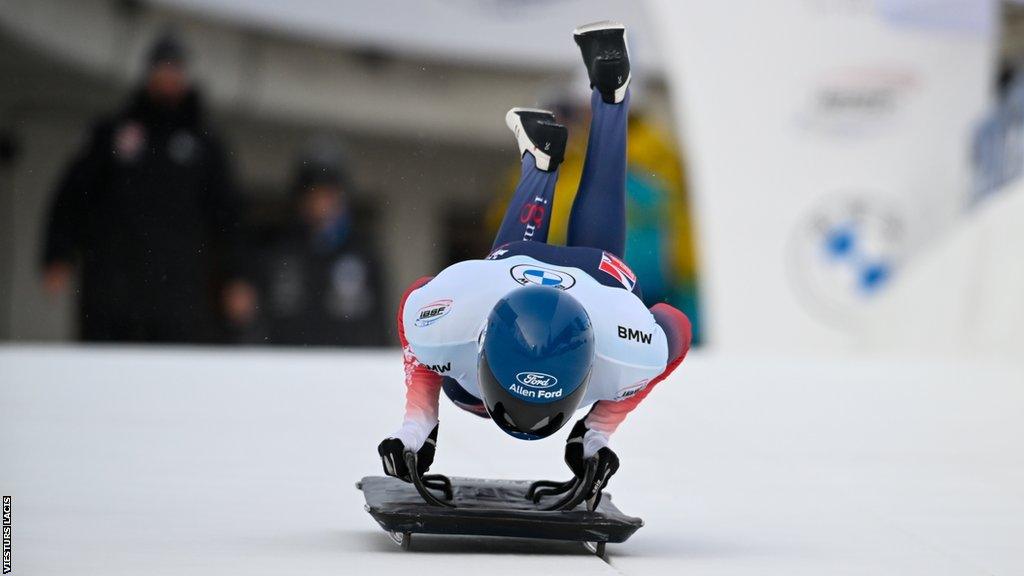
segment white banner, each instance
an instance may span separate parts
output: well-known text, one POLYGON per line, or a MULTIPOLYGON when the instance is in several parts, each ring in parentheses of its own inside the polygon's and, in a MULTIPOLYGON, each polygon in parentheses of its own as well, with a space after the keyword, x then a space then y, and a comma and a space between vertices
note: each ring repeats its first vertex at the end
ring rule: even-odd
POLYGON ((993 4, 967 0, 920 2, 874 2, 866 0, 739 0, 701 3, 651 0, 652 21, 660 27, 663 57, 683 130, 696 211, 708 343, 722 350, 850 351, 870 347, 877 329, 868 305, 898 281, 906 263, 956 221, 970 191, 969 156, 972 128, 986 110, 993 73, 993 4))
POLYGON ((285 3, 264 0, 154 0, 157 4, 240 23, 346 45, 357 45, 429 59, 538 69, 565 68, 578 65, 579 55, 569 33, 580 24, 607 19, 626 22, 636 38, 631 47, 631 55, 648 71, 660 66, 659 54, 648 47, 651 36, 646 16, 629 0, 289 0, 285 3))

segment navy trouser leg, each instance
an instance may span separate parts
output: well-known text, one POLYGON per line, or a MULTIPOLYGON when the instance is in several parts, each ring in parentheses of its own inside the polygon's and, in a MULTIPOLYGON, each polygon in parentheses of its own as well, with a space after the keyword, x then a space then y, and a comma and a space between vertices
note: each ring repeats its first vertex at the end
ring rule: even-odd
POLYGON ((624 256, 626 232, 626 218, 625 195, 627 158, 626 151, 628 113, 630 97, 628 90, 624 101, 619 104, 608 104, 603 101, 598 90, 593 90, 591 100, 592 116, 586 157, 579 189, 573 203, 568 226, 567 245, 599 248, 620 257, 624 256))
POLYGON ((509 205, 491 250, 511 242, 527 240, 546 242, 550 226, 551 208, 557 177, 557 171, 546 172, 536 168, 534 157, 528 152, 523 155, 520 181, 509 205))

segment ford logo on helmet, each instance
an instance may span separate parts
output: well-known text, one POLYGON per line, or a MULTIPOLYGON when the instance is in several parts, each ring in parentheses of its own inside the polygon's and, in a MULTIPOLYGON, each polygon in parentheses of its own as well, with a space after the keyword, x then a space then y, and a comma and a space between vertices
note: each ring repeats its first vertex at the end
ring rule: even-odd
POLYGON ((538 372, 521 372, 516 375, 517 381, 526 386, 534 388, 548 388, 557 384, 557 378, 550 375, 538 372))

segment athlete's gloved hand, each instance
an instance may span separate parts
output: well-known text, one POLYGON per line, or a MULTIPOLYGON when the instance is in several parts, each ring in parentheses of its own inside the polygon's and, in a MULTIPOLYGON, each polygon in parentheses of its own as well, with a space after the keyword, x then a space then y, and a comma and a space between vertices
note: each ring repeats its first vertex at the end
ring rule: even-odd
POLYGON ((596 472, 590 485, 584 487, 587 501, 593 499, 593 508, 600 502, 601 492, 619 468, 619 460, 616 454, 607 446, 607 436, 598 432, 589 430, 586 425, 585 418, 578 421, 573 428, 567 440, 565 452, 565 461, 576 477, 581 479, 585 478, 588 465, 593 462, 596 466, 596 472), (600 446, 589 459, 584 457, 586 446, 589 442, 591 449, 600 446))
MULTIPOLYGON (((412 482, 404 459, 405 447, 401 439, 391 437, 384 440, 378 445, 378 451, 386 475, 398 478, 407 482, 412 482)), ((421 476, 428 471, 434 459, 439 423, 434 428, 421 448, 417 452, 417 473, 421 476)))

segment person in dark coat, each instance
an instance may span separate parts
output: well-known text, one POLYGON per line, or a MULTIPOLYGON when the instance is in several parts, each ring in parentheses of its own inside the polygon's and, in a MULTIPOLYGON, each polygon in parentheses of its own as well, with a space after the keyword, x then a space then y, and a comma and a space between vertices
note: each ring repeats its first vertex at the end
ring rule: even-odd
POLYGON ((238 255, 239 206, 232 189, 224 146, 204 120, 201 99, 189 80, 184 46, 172 35, 165 35, 149 50, 147 76, 120 112, 96 124, 86 145, 70 163, 59 182, 50 211, 44 251, 44 286, 51 294, 66 290, 76 269, 80 276, 78 300, 80 338, 87 341, 199 342, 212 341, 218 333, 218 304, 238 299, 230 296, 245 286, 233 275, 234 262, 238 255))
POLYGON ((273 344, 329 346, 383 346, 388 344, 389 323, 384 310, 384 293, 380 267, 370 236, 353 215, 348 205, 347 196, 352 189, 342 148, 335 141, 320 139, 311 144, 301 158, 295 171, 291 200, 292 214, 290 221, 266 240, 255 261, 259 306, 254 339, 273 344))

